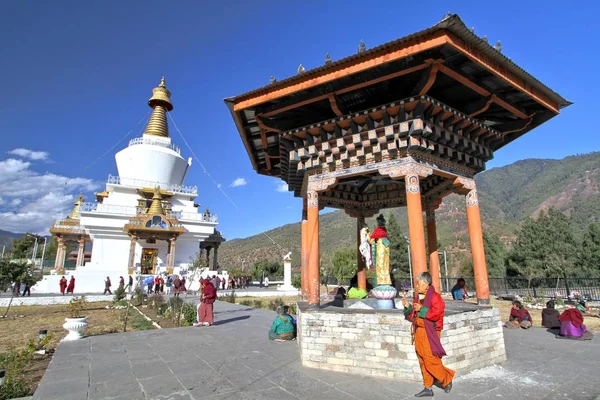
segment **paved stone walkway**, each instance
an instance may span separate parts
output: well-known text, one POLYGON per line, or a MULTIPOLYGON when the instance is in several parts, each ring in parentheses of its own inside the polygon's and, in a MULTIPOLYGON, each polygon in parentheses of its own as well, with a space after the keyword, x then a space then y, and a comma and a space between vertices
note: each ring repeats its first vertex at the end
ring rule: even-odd
MULTIPOLYGON (((368 399, 409 399, 422 388, 420 384, 368 378, 304 368, 299 364, 297 342, 279 343, 267 341, 267 332, 274 317, 274 312, 217 302, 215 309, 216 324, 211 327, 181 328, 99 336, 60 345, 33 400, 86 400, 109 399, 135 400, 248 399, 325 399, 329 400, 368 399)), ((600 357, 600 337, 590 342, 559 340, 542 328, 526 331, 504 331, 509 361, 502 365, 487 368, 457 378, 451 395, 435 388, 437 398, 452 399, 530 398, 535 399, 600 399, 600 384, 598 380, 598 368, 600 357)))

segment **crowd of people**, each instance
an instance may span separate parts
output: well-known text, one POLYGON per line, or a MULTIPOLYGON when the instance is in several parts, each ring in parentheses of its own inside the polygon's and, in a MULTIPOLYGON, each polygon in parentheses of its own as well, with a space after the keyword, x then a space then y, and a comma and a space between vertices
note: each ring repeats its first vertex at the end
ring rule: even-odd
MULTIPOLYGON (((558 330, 557 338, 573 339, 578 340, 591 340, 593 336, 592 332, 588 331, 584 323, 584 317, 600 317, 589 312, 589 309, 586 304, 586 299, 582 298, 575 307, 567 308, 561 313, 556 309, 554 300, 550 300, 546 303, 546 307, 541 311, 542 326, 549 329, 554 329, 558 330)), ((512 304, 509 320, 505 325, 508 328, 517 328, 528 329, 533 326, 533 321, 529 312, 520 301, 515 300, 512 304)))

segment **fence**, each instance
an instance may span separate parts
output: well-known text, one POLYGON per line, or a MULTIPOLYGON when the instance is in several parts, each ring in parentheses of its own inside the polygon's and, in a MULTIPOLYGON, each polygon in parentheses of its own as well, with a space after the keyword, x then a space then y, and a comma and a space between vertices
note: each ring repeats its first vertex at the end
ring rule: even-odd
MULTIPOLYGON (((515 277, 506 277, 504 278, 489 278, 490 294, 495 297, 502 296, 520 296, 524 298, 529 297, 535 298, 539 300, 545 299, 560 298, 567 300, 571 300, 583 295, 590 301, 600 301, 600 278, 578 278, 574 277, 542 278, 531 279, 531 283, 527 278, 515 277)), ((400 291, 411 288, 411 279, 408 277, 395 277, 393 284, 400 291)), ((458 277, 441 277, 441 290, 444 292, 450 292, 452 288, 456 283, 458 277)), ((466 283, 466 287, 470 293, 475 293, 475 281, 473 277, 463 277, 466 283)), ((337 279, 328 276, 326 280, 328 284, 338 284, 337 279)), ((375 281, 369 280, 370 285, 376 286, 375 281)), ((347 284, 350 282, 342 282, 342 284, 347 284)), ((322 283, 326 283, 324 278, 322 283)))

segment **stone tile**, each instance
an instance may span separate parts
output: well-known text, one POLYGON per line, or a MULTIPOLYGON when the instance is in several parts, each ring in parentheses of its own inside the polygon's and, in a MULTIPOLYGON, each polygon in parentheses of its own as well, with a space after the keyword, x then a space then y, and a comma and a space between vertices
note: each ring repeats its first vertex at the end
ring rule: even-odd
POLYGON ((111 399, 115 397, 122 397, 143 394, 139 384, 134 378, 130 380, 122 381, 110 381, 99 383, 92 383, 89 388, 88 395, 88 400, 100 400, 111 399))
POLYGON ((35 393, 34 399, 47 400, 61 400, 67 398, 74 400, 78 398, 81 399, 86 399, 88 386, 87 381, 80 380, 72 381, 56 382, 51 382, 45 383, 38 388, 35 393))
POLYGON ((45 373, 43 377, 43 382, 56 383, 67 381, 76 380, 83 380, 87 381, 89 378, 89 366, 81 366, 79 367, 58 369, 54 368, 49 368, 45 373))
POLYGON ((146 363, 133 364, 132 369, 134 374, 137 379, 142 379, 154 377, 167 379, 175 379, 171 371, 164 362, 159 360, 146 363))
POLYGON ((169 397, 190 395, 184 387, 177 379, 170 379, 148 378, 138 380, 142 387, 144 392, 149 399, 156 398, 160 396, 170 396, 169 397))

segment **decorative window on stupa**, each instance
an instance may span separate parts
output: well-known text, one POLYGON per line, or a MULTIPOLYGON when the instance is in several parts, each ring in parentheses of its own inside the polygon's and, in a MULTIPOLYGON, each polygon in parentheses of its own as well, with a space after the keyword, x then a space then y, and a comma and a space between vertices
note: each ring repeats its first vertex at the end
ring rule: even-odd
POLYGON ((159 216, 153 216, 151 220, 147 221, 146 226, 146 227, 151 228, 167 228, 167 223, 159 216))

